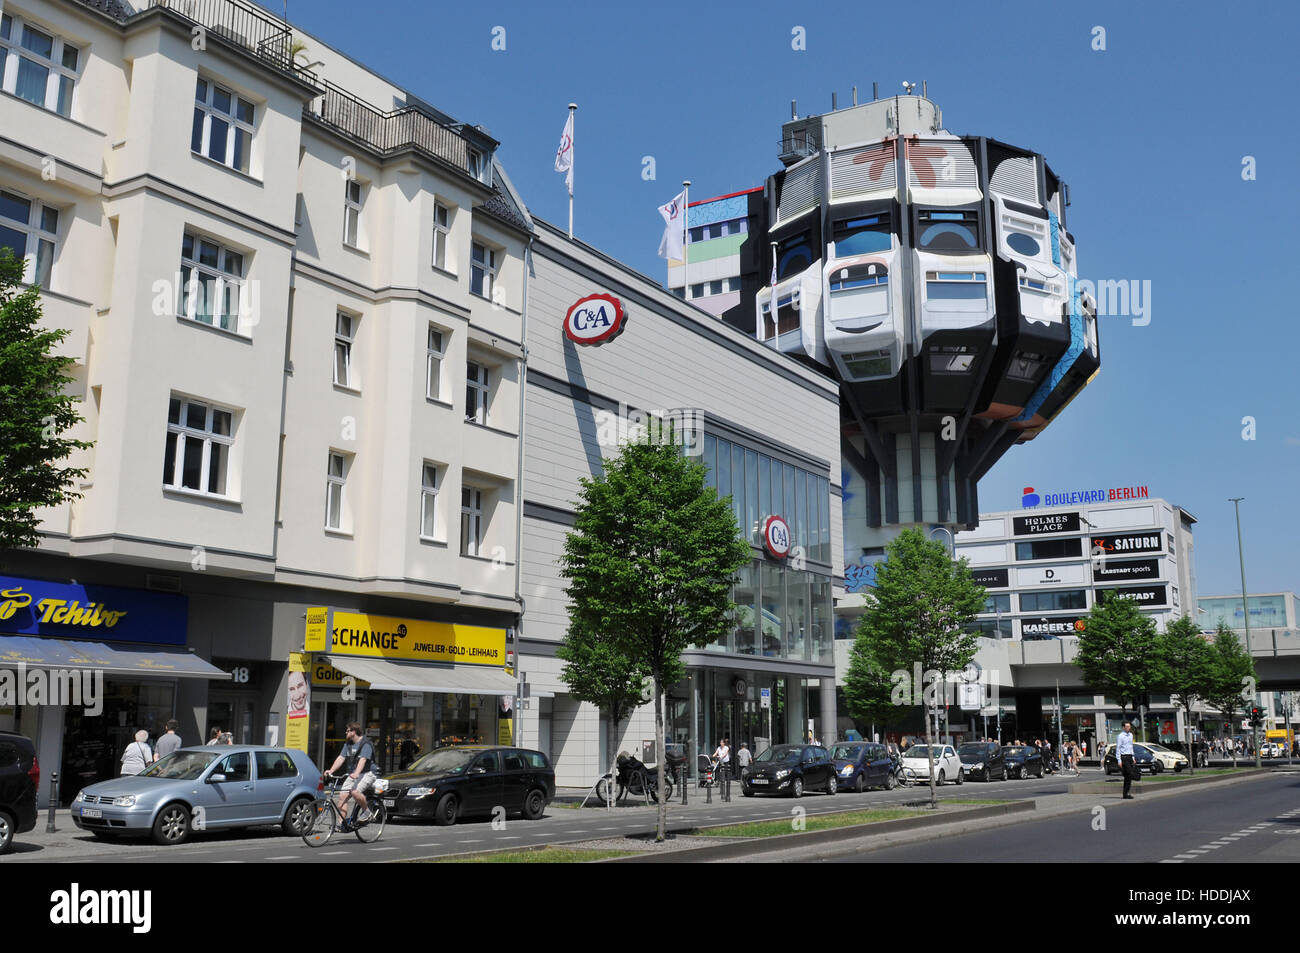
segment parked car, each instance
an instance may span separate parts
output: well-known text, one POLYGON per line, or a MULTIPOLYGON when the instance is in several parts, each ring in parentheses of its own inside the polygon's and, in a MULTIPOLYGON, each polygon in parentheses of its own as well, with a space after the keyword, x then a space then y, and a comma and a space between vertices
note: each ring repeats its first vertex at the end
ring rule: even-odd
MULTIPOLYGON (((959 785, 963 783, 962 763, 952 745, 934 745, 934 766, 936 783, 940 785, 951 780, 959 785)), ((904 773, 910 778, 925 784, 929 784, 930 772, 928 745, 912 745, 904 751, 901 760, 904 773)))
POLYGON ((1163 745, 1154 743, 1144 743, 1144 747, 1149 749, 1162 768, 1180 772, 1189 766, 1189 760, 1185 754, 1171 749, 1163 745))
POLYGON ((1034 776, 1042 778, 1044 774, 1044 768, 1041 753, 1034 746, 1025 745, 1021 746, 1003 746, 1002 751, 1005 767, 1006 776, 1024 779, 1034 776))
POLYGON ((79 791, 70 808, 75 825, 102 840, 122 836, 147 835, 160 845, 178 845, 188 840, 194 830, 212 830, 278 824, 286 835, 300 836, 310 822, 312 804, 322 787, 322 772, 301 750, 247 745, 182 748, 149 766, 143 773, 94 784, 79 791))
POLYGON ((500 746, 459 746, 441 748, 425 754, 405 771, 386 776, 389 790, 382 796, 390 817, 432 819, 440 825, 452 825, 462 817, 491 814, 498 806, 532 820, 540 819, 555 795, 555 773, 546 755, 539 751, 500 746))
POLYGON ((989 742, 972 742, 960 745, 957 752, 962 765, 962 773, 967 779, 988 781, 995 780, 1007 780, 1007 765, 1000 745, 989 742))
POLYGON ((866 789, 878 787, 892 790, 896 785, 892 772, 892 761, 884 744, 864 742, 842 742, 831 746, 830 757, 834 763, 838 787, 842 789, 853 789, 860 793, 866 789))
POLYGON ((833 796, 839 786, 834 762, 826 748, 814 745, 784 744, 770 747, 757 756, 741 777, 743 796, 772 793, 788 794, 796 798, 801 797, 806 789, 820 789, 833 796))
POLYGON ((1275 758, 1284 756, 1284 751, 1281 744, 1272 742, 1261 744, 1260 753, 1262 758, 1275 758))
POLYGON ((0 731, 0 855, 10 851, 15 836, 33 830, 37 822, 36 796, 40 778, 39 764, 33 742, 23 735, 8 731, 0 731))
MULTIPOLYGON (((1164 769, 1162 763, 1156 758, 1151 750, 1143 744, 1134 742, 1134 761, 1140 772, 1145 771, 1152 774, 1160 773, 1164 769)), ((1119 773, 1122 768, 1116 754, 1116 745, 1110 745, 1107 750, 1104 763, 1104 770, 1107 775, 1119 773)))

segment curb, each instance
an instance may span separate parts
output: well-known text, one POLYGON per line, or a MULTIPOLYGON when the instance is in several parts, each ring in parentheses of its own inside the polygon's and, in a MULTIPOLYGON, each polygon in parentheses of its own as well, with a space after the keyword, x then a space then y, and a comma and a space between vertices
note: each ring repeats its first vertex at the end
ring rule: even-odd
MULTIPOLYGON (((1035 801, 1027 800, 1000 805, 984 806, 952 813, 943 813, 917 818, 908 818, 769 837, 744 839, 737 843, 610 859, 600 862, 607 863, 681 863, 729 859, 785 850, 792 847, 813 846, 837 842, 870 834, 883 834, 920 829, 970 820, 978 820, 1018 813, 1031 813, 1036 810, 1035 801)), ((691 828, 694 833, 707 834, 710 828, 691 828)))
MULTIPOLYGON (((1243 769, 1231 774, 1212 775, 1201 777, 1194 776, 1167 781, 1156 782, 1154 790, 1148 790, 1148 795, 1167 789, 1174 790, 1182 788, 1255 777, 1272 773, 1271 768, 1256 768, 1243 769)), ((1122 783, 1122 777, 1113 781, 1085 782, 1070 785, 1067 791, 1071 794, 1099 794, 1114 793, 1115 786, 1122 783)), ((1143 784, 1140 780, 1134 784, 1143 784)))

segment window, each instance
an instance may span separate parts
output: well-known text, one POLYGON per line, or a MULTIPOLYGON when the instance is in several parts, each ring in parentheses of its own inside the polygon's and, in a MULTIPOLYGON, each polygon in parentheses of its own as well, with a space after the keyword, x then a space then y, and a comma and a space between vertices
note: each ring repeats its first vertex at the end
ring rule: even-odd
POLYGON ((466 486, 462 488, 461 525, 461 555, 478 556, 482 543, 483 519, 483 493, 480 489, 466 486))
POLYGON ((778 280, 782 280, 805 270, 812 264, 814 257, 811 247, 809 234, 805 232, 786 239, 778 244, 777 251, 777 262, 778 280))
POLYGON ((933 307, 948 311, 982 311, 986 308, 987 296, 987 281, 985 272, 954 272, 926 271, 926 302, 933 307))
POLYGON ((1010 594, 994 594, 986 596, 985 613, 1006 612, 1010 612, 1010 594))
POLYGON ((248 782, 251 776, 250 769, 250 757, 248 752, 232 754, 221 761, 213 771, 211 775, 224 775, 226 783, 248 782))
POLYGON ((486 425, 489 393, 489 369, 483 364, 469 361, 467 365, 466 400, 466 420, 486 425))
POLYGON ((432 263, 433 267, 444 271, 448 270, 447 259, 447 253, 449 234, 449 209, 441 203, 435 203, 433 229, 433 254, 432 263))
POLYGON ((52 265, 56 250, 59 213, 57 209, 14 192, 0 189, 0 247, 10 247, 15 258, 26 262, 24 275, 40 288, 49 290, 52 265))
POLYGON ((844 257, 891 250, 892 240, 889 215, 886 213, 838 220, 834 223, 832 231, 836 257, 844 257))
POLYGON ((436 504, 438 489, 438 472, 437 465, 425 462, 422 467, 421 506, 421 515, 420 536, 431 539, 437 538, 436 504))
POLYGON ((496 251, 480 243, 474 242, 472 246, 471 277, 471 293, 491 299, 497 270, 497 262, 496 251))
POLYGON ((1023 560, 1046 559, 1076 557, 1080 556, 1082 551, 1082 541, 1076 537, 1067 539, 1016 542, 1016 559, 1023 560))
POLYGON ((928 354, 931 372, 937 374, 949 374, 970 373, 978 351, 970 345, 946 345, 944 346, 933 346, 928 349, 928 354))
POLYGON ((244 256, 213 241, 187 233, 183 238, 181 272, 182 285, 181 290, 180 315, 189 319, 237 332, 244 285, 244 256))
POLYGON ((259 780, 277 778, 296 778, 299 773, 290 756, 282 752, 274 751, 258 751, 254 753, 259 780))
POLYGON ((921 210, 917 213, 918 223, 916 245, 918 249, 940 252, 966 252, 979 250, 982 245, 979 232, 979 216, 976 210, 953 211, 921 210))
POLYGON ((1032 352, 1017 352, 1010 361, 1004 375, 1008 378, 1025 381, 1035 381, 1046 366, 1046 356, 1040 353, 1032 352))
POLYGON ((226 496, 230 453, 233 442, 233 413, 197 401, 172 396, 169 406, 163 477, 164 486, 218 496, 226 496))
POLYGON ((855 379, 863 379, 876 377, 889 376, 892 372, 892 357, 889 349, 880 349, 862 352, 854 352, 843 355, 842 360, 847 371, 855 379))
POLYGON ((1020 598, 1021 611, 1034 612, 1085 608, 1085 591, 1080 589, 1043 592, 1021 593, 1020 598))
POLYGON ((200 77, 197 81, 191 144, 192 152, 206 157, 244 173, 248 173, 254 125, 255 108, 252 103, 221 86, 200 77))
POLYGON ((360 221, 362 206, 362 184, 354 179, 345 180, 344 243, 353 247, 359 247, 360 221))
POLYGON ((326 528, 338 530, 343 530, 344 506, 344 495, 348 465, 347 459, 343 454, 331 452, 328 459, 326 512, 326 528))
MULTIPOLYGON (((888 285, 888 268, 883 264, 873 262, 835 268, 830 275, 829 288, 832 294, 859 288, 870 288, 888 285)), ((879 310, 874 313, 885 313, 888 307, 886 298, 883 310, 879 310)), ((836 255, 840 254, 838 245, 836 255)))
POLYGON ((55 35, 27 23, 20 17, 0 13, 0 86, 6 91, 37 106, 54 111, 66 117, 70 116, 73 94, 80 66, 80 48, 55 35))
POLYGON ((441 398, 441 365, 445 354, 443 332, 430 325, 427 332, 426 373, 426 398, 437 400, 441 398))
POLYGON ((334 349, 334 362, 333 379, 334 383, 346 387, 355 387, 352 369, 352 352, 355 330, 355 318, 339 311, 336 315, 336 337, 334 349))
POLYGON ((469 174, 474 178, 478 180, 482 180, 483 168, 483 154, 475 150, 469 150, 467 165, 469 174))

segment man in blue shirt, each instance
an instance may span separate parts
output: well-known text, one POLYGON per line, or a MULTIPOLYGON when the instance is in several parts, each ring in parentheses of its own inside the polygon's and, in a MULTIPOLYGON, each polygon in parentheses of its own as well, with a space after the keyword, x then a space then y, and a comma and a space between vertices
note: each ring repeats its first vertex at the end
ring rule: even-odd
POLYGON ((1134 775, 1139 769, 1135 763, 1131 721, 1124 721, 1123 730, 1119 735, 1117 741, 1116 754, 1121 763, 1124 781, 1123 786, 1123 799, 1132 799, 1131 786, 1134 775))

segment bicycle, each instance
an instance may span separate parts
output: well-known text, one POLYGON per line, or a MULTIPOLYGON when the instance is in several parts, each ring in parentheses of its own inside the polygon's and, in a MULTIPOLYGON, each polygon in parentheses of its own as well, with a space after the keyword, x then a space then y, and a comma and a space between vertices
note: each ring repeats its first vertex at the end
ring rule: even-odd
POLYGON ((321 782, 333 782, 326 785, 325 792, 316 799, 311 806, 309 824, 301 837, 308 846, 319 847, 327 843, 334 833, 354 833, 362 843, 374 843, 380 839, 386 820, 386 812, 380 792, 372 791, 366 802, 372 813, 370 820, 361 821, 356 819, 359 805, 353 800, 350 818, 342 819, 336 800, 345 778, 324 775, 321 782))

